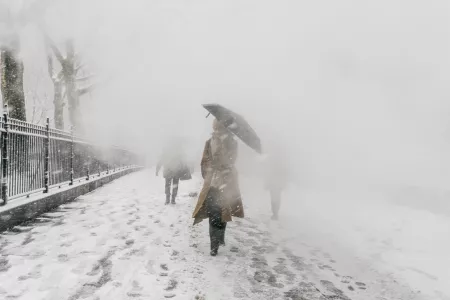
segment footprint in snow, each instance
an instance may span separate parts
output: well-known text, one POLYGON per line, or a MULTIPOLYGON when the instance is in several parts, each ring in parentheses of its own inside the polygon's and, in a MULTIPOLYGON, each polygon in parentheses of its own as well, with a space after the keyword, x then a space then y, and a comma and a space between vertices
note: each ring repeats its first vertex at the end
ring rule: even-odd
POLYGON ((343 276, 341 280, 342 283, 350 283, 352 279, 352 277, 350 276, 343 276))
POLYGON ((328 297, 330 299, 349 300, 350 300, 344 293, 343 291, 335 287, 335 285, 331 282, 327 280, 321 280, 320 282, 325 289, 329 292, 333 294, 334 295, 325 296, 328 297))
POLYGON ((178 281, 174 280, 176 279, 171 279, 168 284, 168 285, 165 289, 166 291, 170 291, 174 290, 177 286, 178 285, 178 281))
POLYGON ((364 290, 366 290, 366 284, 361 282, 355 282, 355 285, 357 285, 359 289, 364 290))

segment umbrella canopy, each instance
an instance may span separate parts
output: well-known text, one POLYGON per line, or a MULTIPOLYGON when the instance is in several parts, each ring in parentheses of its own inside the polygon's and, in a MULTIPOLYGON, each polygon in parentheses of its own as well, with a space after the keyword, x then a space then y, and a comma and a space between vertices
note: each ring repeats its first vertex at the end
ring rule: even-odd
POLYGON ((204 104, 203 107, 227 128, 231 132, 244 142, 244 143, 257 152, 260 153, 262 152, 261 143, 260 139, 256 133, 249 124, 243 117, 236 113, 218 104, 204 104))

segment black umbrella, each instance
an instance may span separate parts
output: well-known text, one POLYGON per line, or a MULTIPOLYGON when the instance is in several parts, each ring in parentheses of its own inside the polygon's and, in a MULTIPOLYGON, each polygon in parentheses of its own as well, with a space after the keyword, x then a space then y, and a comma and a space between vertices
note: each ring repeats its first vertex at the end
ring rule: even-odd
POLYGON ((262 152, 260 139, 256 133, 244 118, 238 114, 218 104, 204 104, 203 107, 218 120, 223 124, 224 124, 226 128, 240 139, 251 148, 260 154, 262 152))

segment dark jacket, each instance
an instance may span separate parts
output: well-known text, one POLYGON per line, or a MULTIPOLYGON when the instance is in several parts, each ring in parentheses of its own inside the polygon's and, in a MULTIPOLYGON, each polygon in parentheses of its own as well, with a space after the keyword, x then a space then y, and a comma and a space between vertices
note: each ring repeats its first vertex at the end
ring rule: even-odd
POLYGON ((159 172, 162 167, 164 169, 163 174, 164 178, 179 178, 183 176, 187 171, 189 174, 189 169, 188 169, 181 152, 177 150, 171 149, 166 149, 160 157, 156 167, 156 171, 159 172))

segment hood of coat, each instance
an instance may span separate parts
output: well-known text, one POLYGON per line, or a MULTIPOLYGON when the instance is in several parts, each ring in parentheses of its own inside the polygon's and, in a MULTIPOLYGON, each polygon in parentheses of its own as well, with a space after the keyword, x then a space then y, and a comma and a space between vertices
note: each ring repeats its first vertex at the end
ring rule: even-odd
POLYGON ((228 131, 224 125, 219 121, 216 119, 214 119, 213 122, 213 133, 217 133, 219 134, 223 133, 227 133, 228 131))

